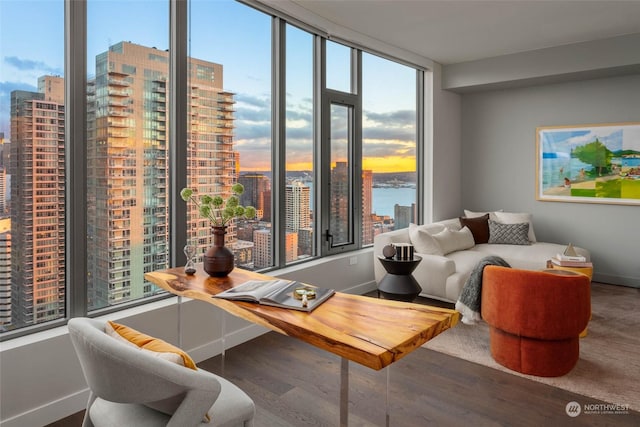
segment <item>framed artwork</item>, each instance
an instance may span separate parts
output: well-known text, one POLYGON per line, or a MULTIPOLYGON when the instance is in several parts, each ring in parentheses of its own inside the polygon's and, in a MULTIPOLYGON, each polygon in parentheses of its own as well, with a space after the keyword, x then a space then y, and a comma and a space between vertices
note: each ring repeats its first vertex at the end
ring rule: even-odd
POLYGON ((612 123, 588 125, 541 127, 536 128, 537 157, 536 174, 536 200, 551 201, 640 205, 640 123, 612 123))

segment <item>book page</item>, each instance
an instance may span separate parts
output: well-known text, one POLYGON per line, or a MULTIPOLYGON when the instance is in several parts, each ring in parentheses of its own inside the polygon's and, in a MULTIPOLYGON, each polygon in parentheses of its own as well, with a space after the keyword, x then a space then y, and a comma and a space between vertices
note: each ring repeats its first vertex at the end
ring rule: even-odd
POLYGON ((291 282, 287 280, 269 280, 265 281, 257 280, 251 280, 213 296, 216 297, 230 299, 247 299, 258 302, 259 300, 272 293, 288 285, 291 282))

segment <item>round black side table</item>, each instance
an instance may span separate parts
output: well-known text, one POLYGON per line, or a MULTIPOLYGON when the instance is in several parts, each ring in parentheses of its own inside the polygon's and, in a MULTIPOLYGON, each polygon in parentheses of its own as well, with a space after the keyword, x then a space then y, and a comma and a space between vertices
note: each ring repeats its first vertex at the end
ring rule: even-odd
POLYGON ((378 294, 388 299, 411 302, 418 296, 422 289, 412 274, 422 258, 416 255, 413 260, 404 260, 390 259, 379 256, 378 258, 385 269, 387 273, 380 281, 378 285, 378 294))

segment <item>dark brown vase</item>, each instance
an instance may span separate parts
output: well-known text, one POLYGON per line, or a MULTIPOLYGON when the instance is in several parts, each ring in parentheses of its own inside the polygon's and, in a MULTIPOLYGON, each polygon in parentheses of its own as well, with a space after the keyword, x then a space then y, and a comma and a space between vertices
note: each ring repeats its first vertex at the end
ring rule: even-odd
POLYGON ((214 239, 213 245, 205 253, 203 259, 203 268, 211 277, 223 277, 228 275, 234 268, 234 255, 224 244, 225 242, 226 226, 212 226, 214 239))

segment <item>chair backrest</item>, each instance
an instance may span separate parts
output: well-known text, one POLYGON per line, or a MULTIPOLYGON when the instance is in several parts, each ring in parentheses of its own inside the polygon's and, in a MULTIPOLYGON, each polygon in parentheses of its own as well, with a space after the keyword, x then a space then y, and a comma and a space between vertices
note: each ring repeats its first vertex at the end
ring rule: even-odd
POLYGON ((486 266, 483 272, 482 297, 482 317, 491 325, 514 334, 522 334, 532 337, 544 337, 548 339, 562 339, 576 335, 586 327, 591 313, 590 294, 590 280, 587 276, 579 274, 572 275, 558 274, 542 271, 525 270, 495 266, 486 266))
POLYGON ((183 407, 181 412, 192 412, 195 419, 200 419, 214 403, 220 392, 221 386, 214 374, 201 370, 193 370, 143 352, 107 335, 104 328, 106 322, 87 318, 73 318, 68 321, 69 334, 79 359, 86 381, 94 396, 113 402, 143 404, 166 413, 173 412, 178 406, 183 407), (163 402, 177 402, 171 410, 162 410, 163 402), (188 394, 190 399, 184 399, 188 394), (186 400, 190 401, 185 405, 186 400))

